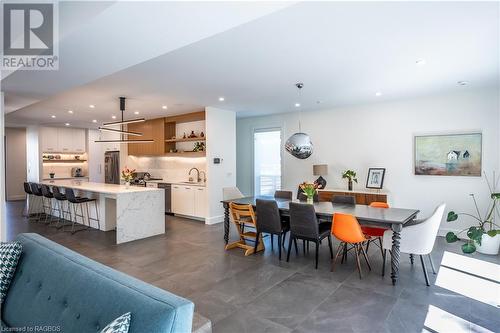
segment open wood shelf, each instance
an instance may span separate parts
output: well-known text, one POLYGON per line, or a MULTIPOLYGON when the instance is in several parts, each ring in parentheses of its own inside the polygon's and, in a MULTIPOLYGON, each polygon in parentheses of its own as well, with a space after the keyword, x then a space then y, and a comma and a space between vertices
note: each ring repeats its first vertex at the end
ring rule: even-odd
POLYGON ((59 163, 61 162, 72 163, 81 162, 85 162, 88 160, 78 159, 79 160, 75 159, 70 160, 66 159, 44 159, 42 160, 45 164, 45 162, 55 162, 59 163))
POLYGON ((186 138, 172 139, 168 139, 164 141, 168 143, 185 142, 193 142, 206 141, 206 137, 197 137, 195 138, 186 138))
POLYGON ((206 156, 206 152, 205 151, 202 151, 198 152, 185 152, 169 153, 165 153, 164 157, 165 156, 170 156, 189 157, 202 157, 206 156))

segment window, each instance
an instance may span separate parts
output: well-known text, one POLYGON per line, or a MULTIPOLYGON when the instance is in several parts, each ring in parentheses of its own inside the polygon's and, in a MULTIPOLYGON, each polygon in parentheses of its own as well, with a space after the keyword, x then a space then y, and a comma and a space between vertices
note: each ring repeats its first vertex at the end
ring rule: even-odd
POLYGON ((258 130, 254 132, 254 191, 255 195, 274 195, 274 191, 281 189, 281 129, 267 129, 265 130, 258 130))

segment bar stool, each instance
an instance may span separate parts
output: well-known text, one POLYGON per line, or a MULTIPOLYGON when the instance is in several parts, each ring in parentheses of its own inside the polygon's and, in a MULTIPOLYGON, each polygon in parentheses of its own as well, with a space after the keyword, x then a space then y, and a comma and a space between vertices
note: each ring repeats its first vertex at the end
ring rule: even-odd
POLYGON ((32 205, 36 204, 35 203, 35 198, 36 198, 32 191, 29 183, 27 182, 22 183, 24 187, 24 191, 26 195, 25 206, 23 209, 23 215, 28 217, 28 221, 30 219, 32 214, 31 213, 33 209, 32 205), (24 213, 25 211, 26 213, 25 215, 24 213))
POLYGON ((40 188, 37 183, 29 183, 31 188, 32 193, 40 206, 39 207, 40 209, 35 218, 38 223, 41 219, 44 214, 45 216, 45 209, 43 201, 43 195, 40 188))
POLYGON ((50 225, 53 219, 55 210, 53 205, 52 200, 54 196, 50 189, 48 185, 42 184, 41 185, 41 191, 43 196, 42 199, 44 203, 43 207, 45 212, 45 209, 48 209, 48 214, 46 214, 44 223, 49 224, 50 225))
POLYGON ((65 188, 65 195, 68 201, 68 203, 72 205, 74 214, 74 220, 70 210, 72 225, 71 233, 73 234, 77 232, 77 231, 86 230, 90 227, 90 221, 92 220, 98 222, 98 229, 100 229, 100 224, 99 220, 98 209, 96 199, 89 198, 83 197, 76 197, 72 188, 65 188), (96 218, 92 218, 90 217, 88 205, 90 202, 94 202, 96 210, 96 218), (82 225, 87 227, 75 230, 75 222, 77 225, 77 218, 80 217, 82 221, 82 225), (85 217, 83 207, 84 204, 86 208, 88 225, 85 224, 85 217), (79 206, 82 214, 78 214, 78 208, 79 206))
POLYGON ((71 220, 71 214, 70 210, 69 203, 65 195, 61 193, 59 187, 53 185, 52 190, 53 195, 56 200, 56 204, 54 210, 58 210, 58 217, 56 225, 54 226, 58 229, 62 228, 65 224, 66 218, 64 217, 69 216, 69 220, 71 220), (67 210, 64 210, 64 202, 67 202, 67 210))

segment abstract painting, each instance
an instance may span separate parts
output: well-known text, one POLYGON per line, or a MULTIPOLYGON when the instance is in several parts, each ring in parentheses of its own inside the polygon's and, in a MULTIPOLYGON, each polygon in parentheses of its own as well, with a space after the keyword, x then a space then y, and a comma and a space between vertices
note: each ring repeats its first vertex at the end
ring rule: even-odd
POLYGON ((414 164, 415 175, 461 176, 481 176, 482 133, 466 133, 464 134, 452 134, 436 135, 414 136, 414 151, 415 155, 414 164))

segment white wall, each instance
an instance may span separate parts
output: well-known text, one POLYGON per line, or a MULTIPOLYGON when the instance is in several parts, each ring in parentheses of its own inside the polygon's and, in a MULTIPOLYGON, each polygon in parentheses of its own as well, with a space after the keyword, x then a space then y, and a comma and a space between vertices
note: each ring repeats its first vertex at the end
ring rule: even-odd
POLYGON ((223 222, 223 208, 220 202, 222 199, 222 188, 236 186, 236 120, 234 112, 211 107, 206 107, 206 127, 207 139, 206 143, 207 149, 207 175, 208 205, 208 217, 205 222, 208 224, 223 222), (214 164, 214 158, 221 158, 221 164, 214 164))
POLYGON ((23 184, 26 179, 27 174, 26 171, 26 128, 5 128, 6 148, 5 146, 6 157, 5 155, 6 165, 6 200, 22 200, 25 198, 25 194, 23 184))
MULTIPOLYGON (((391 102, 367 105, 344 107, 329 110, 302 112, 302 130, 310 135, 314 146, 314 154, 306 160, 299 160, 283 152, 283 189, 295 190, 298 184, 305 180, 314 180, 312 173, 312 164, 326 163, 329 167, 329 174, 325 177, 328 182, 327 188, 345 188, 346 184, 341 178, 341 172, 349 168, 358 172, 359 184, 355 184, 355 189, 364 189, 368 167, 383 167, 387 168, 384 189, 389 192, 390 204, 397 207, 419 208, 423 217, 430 214, 435 206, 444 201, 448 204, 448 209, 472 213, 473 207, 468 193, 475 193, 478 197, 481 208, 485 210, 488 203, 488 190, 484 177, 463 177, 417 176, 413 175, 413 135, 418 134, 455 132, 480 130, 483 134, 483 154, 482 169, 490 175, 495 170, 500 171, 499 107, 498 92, 494 90, 483 90, 391 102)), ((237 185, 246 194, 253 194, 253 131, 259 128, 282 127, 284 141, 298 129, 298 112, 264 117, 237 119, 237 185)), ((441 231, 469 226, 470 220, 462 219, 458 222, 450 223, 443 222, 441 231)))
POLYGON ((42 162, 40 157, 39 140, 39 126, 29 126, 26 130, 26 140, 27 176, 27 181, 32 182, 39 182, 41 178, 42 162))

